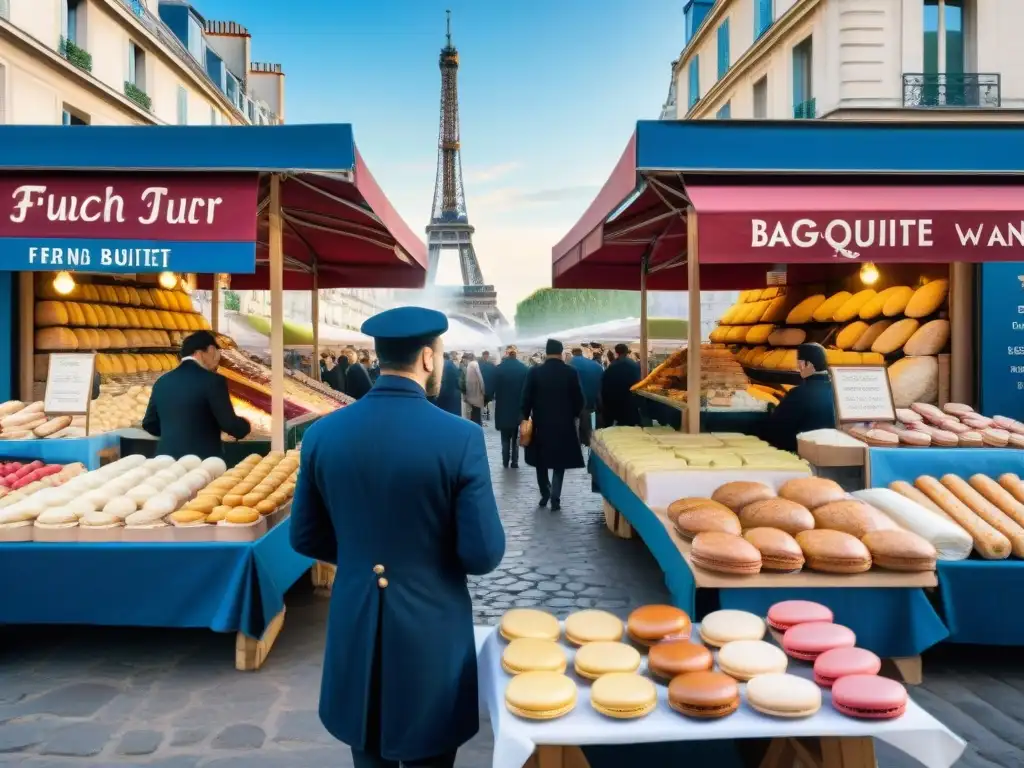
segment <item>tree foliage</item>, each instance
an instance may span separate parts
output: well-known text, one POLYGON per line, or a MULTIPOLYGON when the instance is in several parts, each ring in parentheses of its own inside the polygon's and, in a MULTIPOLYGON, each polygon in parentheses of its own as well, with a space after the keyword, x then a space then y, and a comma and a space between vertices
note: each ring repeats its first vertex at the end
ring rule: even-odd
POLYGON ((587 289, 563 289, 541 288, 517 304, 515 316, 515 323, 518 334, 540 334, 551 331, 557 331, 627 317, 638 317, 640 312, 640 292, 587 289))
POLYGON ((224 290, 223 295, 225 308, 230 311, 240 311, 240 297, 238 293, 230 290, 224 290))

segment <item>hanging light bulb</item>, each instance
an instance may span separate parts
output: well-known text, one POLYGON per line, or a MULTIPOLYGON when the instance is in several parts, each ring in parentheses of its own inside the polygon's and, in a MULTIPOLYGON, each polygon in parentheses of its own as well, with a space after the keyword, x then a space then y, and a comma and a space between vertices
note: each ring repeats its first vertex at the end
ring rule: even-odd
POLYGON ((167 290, 174 290, 178 285, 178 277, 173 272, 165 271, 159 274, 158 282, 161 287, 167 290))
POLYGON ((53 280, 53 288, 60 296, 69 295, 75 289, 76 285, 74 278, 68 271, 60 271, 55 276, 53 280))
POLYGON ((864 285, 870 286, 876 283, 879 277, 879 272, 876 266, 870 262, 866 262, 860 269, 859 275, 860 279, 864 285))

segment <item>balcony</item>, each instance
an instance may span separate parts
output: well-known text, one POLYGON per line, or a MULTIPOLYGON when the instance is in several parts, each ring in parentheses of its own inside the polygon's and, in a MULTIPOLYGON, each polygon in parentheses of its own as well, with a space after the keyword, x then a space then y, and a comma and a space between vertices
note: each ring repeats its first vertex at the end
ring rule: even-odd
POLYGON ((82 70, 91 73, 93 62, 91 54, 71 40, 61 37, 59 42, 58 53, 70 63, 82 70))
POLYGON ((794 105, 793 119, 816 119, 816 99, 813 98, 794 105))
POLYGON ((147 111, 151 110, 152 100, 150 96, 141 88, 135 84, 129 81, 125 81, 124 86, 124 92, 126 97, 143 109, 147 111))
POLYGON ((960 108, 993 109, 1001 107, 1001 75, 996 73, 931 74, 919 73, 903 73, 903 106, 909 108, 935 109, 948 108, 960 108))

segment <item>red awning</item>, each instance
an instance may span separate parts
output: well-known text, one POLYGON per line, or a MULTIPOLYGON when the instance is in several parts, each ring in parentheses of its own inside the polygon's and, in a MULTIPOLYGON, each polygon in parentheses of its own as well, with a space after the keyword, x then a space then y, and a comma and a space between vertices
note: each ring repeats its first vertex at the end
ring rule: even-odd
MULTIPOLYGON (((351 177, 344 174, 301 173, 283 177, 281 185, 283 226, 284 286, 285 290, 310 290, 313 286, 313 269, 316 264, 319 288, 418 288, 424 286, 427 263, 426 247, 393 208, 356 150, 354 172, 351 177)), ((264 175, 261 180, 257 235, 257 269, 255 274, 232 276, 232 287, 244 290, 269 289, 269 176, 264 175)), ((211 276, 200 276, 200 287, 210 288, 211 276)))

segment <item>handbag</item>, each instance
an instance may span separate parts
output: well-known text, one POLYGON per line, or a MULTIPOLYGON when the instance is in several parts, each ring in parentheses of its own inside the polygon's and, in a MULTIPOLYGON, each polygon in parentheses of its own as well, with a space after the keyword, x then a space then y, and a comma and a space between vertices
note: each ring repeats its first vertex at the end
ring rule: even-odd
POLYGON ((521 446, 525 447, 530 445, 533 437, 533 423, 532 418, 521 421, 519 432, 519 442, 521 446))

